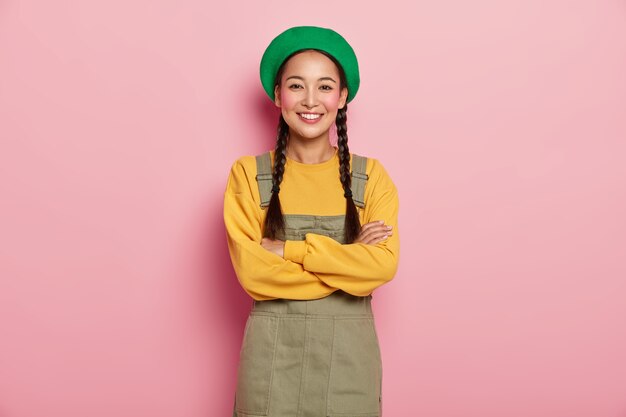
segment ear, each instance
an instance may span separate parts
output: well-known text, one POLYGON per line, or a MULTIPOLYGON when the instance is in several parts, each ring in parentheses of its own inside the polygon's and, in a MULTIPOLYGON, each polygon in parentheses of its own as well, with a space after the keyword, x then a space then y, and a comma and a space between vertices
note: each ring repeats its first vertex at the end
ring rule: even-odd
POLYGON ((280 108, 281 106, 280 93, 280 89, 278 85, 276 85, 274 91, 274 95, 275 99, 274 100, 275 106, 280 108))
POLYGON ((345 106, 347 100, 348 92, 347 88, 345 87, 344 87, 341 92, 339 100, 339 104, 338 108, 341 109, 345 106))

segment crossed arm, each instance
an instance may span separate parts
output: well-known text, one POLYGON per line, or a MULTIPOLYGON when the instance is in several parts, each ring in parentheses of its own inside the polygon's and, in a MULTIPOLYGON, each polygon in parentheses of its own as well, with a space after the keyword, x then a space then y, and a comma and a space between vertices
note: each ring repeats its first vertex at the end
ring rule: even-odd
POLYGON ((262 217, 258 205, 246 188, 236 186, 236 174, 232 170, 224 196, 224 218, 230 255, 238 280, 246 292, 256 300, 280 298, 299 299, 313 299, 323 297, 339 289, 358 296, 368 295, 376 288, 391 280, 397 269, 399 254, 399 241, 397 229, 398 201, 397 191, 390 179, 371 186, 363 218, 368 222, 363 225, 356 242, 348 244, 342 244, 327 236, 307 232, 304 241, 281 241, 262 238, 262 217))
MULTIPOLYGON (((377 220, 361 226, 361 230, 357 238, 353 243, 375 244, 385 239, 389 236, 393 234, 393 226, 384 224, 384 220, 377 220)), ((272 239, 263 237, 261 243, 263 247, 271 252, 276 254, 281 257, 284 257, 284 251, 285 241, 277 239, 272 239)))

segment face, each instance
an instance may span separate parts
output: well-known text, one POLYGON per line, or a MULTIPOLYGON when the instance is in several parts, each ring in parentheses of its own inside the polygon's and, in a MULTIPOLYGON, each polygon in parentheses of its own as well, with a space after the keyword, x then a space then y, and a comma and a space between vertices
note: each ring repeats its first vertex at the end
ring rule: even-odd
POLYGON ((347 88, 340 89, 339 71, 333 61, 322 53, 315 51, 305 51, 290 58, 285 67, 280 84, 275 89, 275 105, 280 108, 284 119, 290 128, 290 138, 305 140, 328 138, 329 129, 335 121, 338 109, 343 108, 346 103, 348 93, 347 88))

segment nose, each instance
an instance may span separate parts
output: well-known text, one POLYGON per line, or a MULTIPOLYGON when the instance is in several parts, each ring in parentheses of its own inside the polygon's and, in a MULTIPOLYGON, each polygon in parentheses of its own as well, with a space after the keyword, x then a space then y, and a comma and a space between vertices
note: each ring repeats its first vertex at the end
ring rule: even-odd
POLYGON ((310 109, 316 106, 317 104, 317 99, 316 90, 311 88, 306 90, 305 96, 304 98, 303 105, 310 109))

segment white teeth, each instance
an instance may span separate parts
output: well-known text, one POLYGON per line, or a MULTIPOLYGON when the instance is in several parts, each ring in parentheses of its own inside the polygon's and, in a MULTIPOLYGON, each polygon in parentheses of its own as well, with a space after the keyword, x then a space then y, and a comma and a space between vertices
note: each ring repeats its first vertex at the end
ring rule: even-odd
POLYGON ((309 114, 301 113, 300 116, 306 119, 311 120, 317 119, 322 115, 318 114, 309 114))

